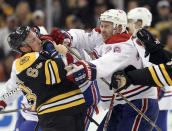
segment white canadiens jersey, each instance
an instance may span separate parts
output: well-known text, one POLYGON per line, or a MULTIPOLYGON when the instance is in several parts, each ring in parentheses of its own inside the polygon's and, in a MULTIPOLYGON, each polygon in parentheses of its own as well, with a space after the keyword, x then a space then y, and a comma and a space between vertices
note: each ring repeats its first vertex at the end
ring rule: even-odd
MULTIPOLYGON (((20 96, 24 95, 23 92, 17 87, 16 80, 16 73, 15 66, 14 62, 15 64, 15 60, 13 63, 12 70, 10 78, 6 83, 4 88, 0 91, 0 99, 2 99, 7 105, 13 102, 14 99, 18 99, 20 96)), ((21 111, 22 116, 27 120, 36 121, 38 121, 38 118, 35 111, 21 111)), ((30 108, 30 104, 29 106, 27 99, 24 97, 26 96, 24 96, 22 101, 21 103, 21 107, 24 108, 30 108)))
MULTIPOLYGON (((97 68, 97 77, 99 78, 104 77, 110 84, 110 80, 113 73, 117 71, 122 70, 128 66, 128 65, 132 65, 136 67, 137 69, 142 68, 144 67, 142 59, 141 59, 137 50, 131 39, 126 40, 128 41, 115 43, 110 44, 106 44, 104 43, 100 34, 94 30, 90 33, 85 33, 84 31, 78 30, 70 30, 69 32, 73 37, 73 41, 72 46, 76 46, 76 47, 89 49, 93 50, 94 48, 94 52, 101 58, 94 60, 92 60, 91 63, 95 64, 97 68)), ((148 98, 157 99, 157 92, 156 88, 152 88, 147 86, 139 86, 141 85, 135 86, 131 85, 131 86, 120 92, 129 100, 133 100, 137 99, 148 98)), ((99 88, 102 100, 102 101, 106 102, 107 108, 108 108, 110 100, 111 100, 113 93, 113 91, 109 89, 109 87, 101 81, 101 84, 98 83, 99 88)), ((126 102, 118 95, 116 95, 114 105, 121 104, 125 104, 126 102)))
MULTIPOLYGON (((165 86, 164 88, 165 92, 163 97, 158 101, 160 111, 161 110, 167 110, 172 109, 172 87, 170 86, 165 86)), ((148 55, 145 59, 145 50, 143 46, 139 45, 139 44, 136 40, 135 38, 133 41, 140 55, 143 62, 144 67, 148 67, 153 65, 155 64, 150 63, 149 61, 149 57, 148 55)), ((158 75, 160 74, 158 73, 157 72, 157 76, 159 79, 164 79, 162 75, 158 75)), ((158 72, 159 69, 158 68, 156 65, 157 68, 155 68, 156 70, 158 72)))

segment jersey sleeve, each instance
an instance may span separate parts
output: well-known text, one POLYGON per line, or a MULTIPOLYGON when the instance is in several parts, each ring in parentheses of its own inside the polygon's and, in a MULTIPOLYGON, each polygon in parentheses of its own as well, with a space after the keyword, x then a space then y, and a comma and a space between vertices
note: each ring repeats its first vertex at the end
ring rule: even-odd
POLYGON ((172 86, 172 68, 171 66, 172 62, 170 62, 166 64, 161 64, 153 66, 148 67, 143 69, 132 71, 127 73, 129 77, 132 81, 133 84, 138 85, 138 84, 150 86, 156 86, 161 87, 168 86, 172 86))
POLYGON ((60 84, 61 82, 65 80, 66 72, 66 70, 64 68, 64 64, 62 60, 63 59, 57 58, 52 60, 50 59, 45 62, 45 73, 46 85, 60 84))
POLYGON ((22 95, 23 95, 22 91, 17 87, 16 80, 16 73, 15 66, 15 62, 13 62, 12 70, 10 78, 5 84, 5 86, 1 89, 0 94, 0 99, 1 99, 7 103, 8 104, 9 104, 14 101, 14 100, 18 98, 22 95))
POLYGON ((68 31, 69 33, 72 37, 73 38, 71 47, 75 47, 79 49, 85 49, 90 50, 94 49, 97 45, 101 45, 103 42, 101 35, 93 29, 92 32, 88 33, 83 30, 79 29, 72 29, 68 31))

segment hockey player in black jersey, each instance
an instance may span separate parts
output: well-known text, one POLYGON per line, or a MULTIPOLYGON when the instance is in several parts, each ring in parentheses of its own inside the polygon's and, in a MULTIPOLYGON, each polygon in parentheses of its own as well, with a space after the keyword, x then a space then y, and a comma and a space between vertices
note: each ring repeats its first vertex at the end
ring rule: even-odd
POLYGON ((87 80, 94 80, 96 74, 95 70, 95 66, 84 62, 80 61, 75 64, 80 68, 74 74, 70 75, 70 79, 72 79, 75 83, 75 84, 66 78, 66 71, 64 68, 64 64, 61 58, 53 58, 49 56, 52 54, 48 54, 42 50, 42 43, 30 29, 27 25, 26 27, 19 27, 13 32, 9 35, 8 40, 10 47, 17 51, 22 53, 23 56, 15 61, 13 65, 17 76, 17 83, 19 88, 22 89, 33 109, 36 110, 39 118, 40 124, 43 130, 48 131, 46 130, 57 131, 69 131, 67 130, 74 131, 78 130, 80 131, 84 130, 83 127, 83 121, 81 118, 85 111, 85 101, 81 92, 81 91, 77 85, 81 84, 87 80), (92 74, 92 77, 88 76, 88 74, 92 74), (33 47, 36 52, 33 52, 33 47))

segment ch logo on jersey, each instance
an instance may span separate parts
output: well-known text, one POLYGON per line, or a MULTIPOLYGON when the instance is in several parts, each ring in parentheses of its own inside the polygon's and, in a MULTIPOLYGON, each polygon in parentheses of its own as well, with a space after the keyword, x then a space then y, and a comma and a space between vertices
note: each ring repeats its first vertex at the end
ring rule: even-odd
POLYGON ((30 56, 29 58, 29 56, 27 56, 23 57, 20 61, 20 65, 22 65, 28 61, 29 61, 30 56))

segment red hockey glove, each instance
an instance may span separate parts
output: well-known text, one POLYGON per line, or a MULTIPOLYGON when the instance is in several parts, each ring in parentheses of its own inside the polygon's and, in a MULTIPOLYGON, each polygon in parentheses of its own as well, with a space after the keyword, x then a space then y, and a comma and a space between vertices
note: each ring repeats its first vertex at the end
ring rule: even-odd
POLYGON ((67 73, 68 71, 67 75, 67 79, 71 80, 74 83, 79 86, 81 86, 88 82, 88 81, 92 81, 96 79, 96 66, 94 64, 81 60, 79 61, 75 62, 77 63, 70 64, 70 65, 66 67, 67 73))
POLYGON ((56 28, 55 28, 51 31, 50 35, 54 40, 56 43, 57 44, 64 44, 70 46, 71 44, 72 37, 71 37, 69 33, 63 30, 60 30, 56 28))
POLYGON ((7 105, 4 101, 1 100, 0 103, 0 111, 4 110, 7 105))

